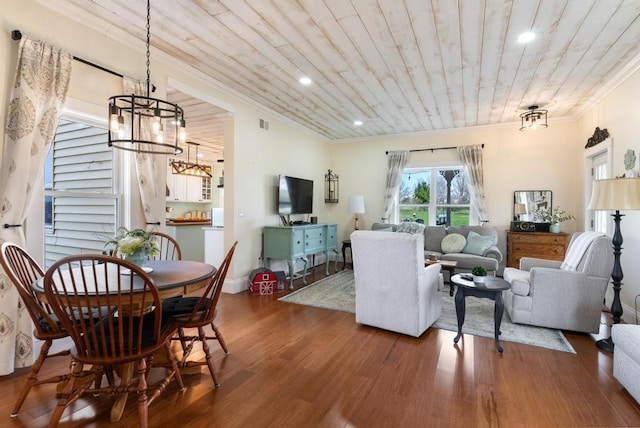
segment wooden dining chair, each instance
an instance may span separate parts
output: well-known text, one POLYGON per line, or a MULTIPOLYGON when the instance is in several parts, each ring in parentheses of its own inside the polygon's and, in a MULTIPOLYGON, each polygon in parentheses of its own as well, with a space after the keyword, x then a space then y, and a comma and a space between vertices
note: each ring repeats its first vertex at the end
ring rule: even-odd
MULTIPOLYGON (((177 359, 170 346, 170 339, 176 332, 176 327, 170 322, 163 322, 161 298, 153 279, 146 274, 143 269, 125 260, 105 255, 94 254, 69 256, 54 263, 47 271, 44 277, 44 288, 46 297, 56 315, 73 340, 75 346, 71 351, 71 377, 59 395, 59 399, 48 426, 56 426, 66 407, 85 393, 114 395, 131 392, 136 393, 138 404, 139 427, 147 427, 149 406, 167 386, 171 380, 175 379, 180 389, 184 388, 177 364, 177 359), (83 366, 110 368, 135 363, 135 374, 122 377, 118 386, 112 376, 107 376, 108 385, 103 387, 88 376, 83 366), (147 384, 148 361, 152 361, 154 353, 161 348, 165 348, 169 368, 162 379, 152 384, 147 384), (99 312, 99 317, 86 315, 99 312)), ((101 376, 100 371, 95 371, 95 376, 101 376)))
POLYGON ((214 339, 218 340, 225 353, 228 353, 228 349, 219 329, 215 324, 216 308, 228 269, 230 265, 237 244, 237 240, 232 246, 205 290, 201 296, 171 298, 163 300, 163 310, 164 316, 170 319, 177 328, 177 336, 172 338, 182 343, 183 355, 179 367, 185 367, 207 365, 215 386, 219 387, 219 383, 210 351, 207 341, 214 339), (202 361, 192 361, 188 359, 194 345, 198 340, 202 345, 202 349, 206 358, 202 361), (197 335, 186 335, 185 329, 197 329, 197 335), (208 335, 204 328, 209 325, 213 329, 213 335, 208 335))
POLYGON ((159 250, 159 254, 149 257, 150 260, 182 260, 182 253, 179 245, 177 241, 171 236, 165 233, 157 231, 152 231, 151 234, 156 236, 156 240, 158 244, 159 250))
POLYGON ((67 333, 59 322, 51 307, 38 299, 31 286, 35 282, 44 276, 44 272, 35 260, 22 247, 10 242, 4 242, 0 248, 0 262, 6 273, 18 292, 22 301, 34 324, 34 337, 43 341, 37 358, 32 365, 30 373, 16 398, 11 417, 16 417, 33 386, 49 383, 58 383, 68 378, 66 374, 57 375, 43 379, 38 379, 39 372, 45 360, 50 357, 66 356, 70 353, 69 348, 56 353, 49 354, 53 341, 57 339, 68 337, 67 333))

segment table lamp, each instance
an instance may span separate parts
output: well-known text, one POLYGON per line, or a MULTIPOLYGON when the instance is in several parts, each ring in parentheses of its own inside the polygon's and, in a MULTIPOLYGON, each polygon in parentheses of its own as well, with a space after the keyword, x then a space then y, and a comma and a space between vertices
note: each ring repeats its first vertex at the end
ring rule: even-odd
MULTIPOLYGON (((611 275, 614 294, 611 310, 614 325, 620 322, 623 311, 620 299, 620 293, 623 276, 620 260, 623 239, 620 228, 621 217, 625 214, 620 214, 620 210, 640 210, 640 178, 617 178, 613 179, 593 180, 593 188, 592 197, 587 209, 596 210, 616 210, 612 215, 615 227, 612 241, 614 256, 614 266, 611 275)), ((609 352, 613 352, 614 346, 611 336, 607 338, 597 341, 596 344, 599 348, 609 352)))
POLYGON ((521 203, 515 203, 514 206, 514 220, 518 220, 517 221, 521 220, 521 215, 523 214, 527 214, 526 205, 527 204, 521 203))
POLYGON ((358 231, 358 214, 362 214, 365 213, 365 209, 364 198, 363 196, 350 196, 348 202, 348 210, 350 214, 355 214, 355 218, 354 229, 358 231))

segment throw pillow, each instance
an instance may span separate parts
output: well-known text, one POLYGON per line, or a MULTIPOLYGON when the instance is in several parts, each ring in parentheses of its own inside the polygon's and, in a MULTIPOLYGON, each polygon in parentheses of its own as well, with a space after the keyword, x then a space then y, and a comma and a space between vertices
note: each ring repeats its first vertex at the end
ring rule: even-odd
POLYGON ((465 247, 466 243, 466 239, 463 235, 459 234, 449 234, 444 238, 442 239, 441 244, 441 248, 443 253, 460 253, 465 247))
POLYGON ((387 226, 389 227, 380 227, 372 230, 379 232, 393 232, 393 227, 391 226, 387 226))
POLYGON ((464 249, 461 251, 464 253, 478 255, 484 255, 487 249, 492 246, 493 242, 493 236, 483 236, 473 231, 469 231, 464 249))
POLYGON ((423 224, 418 223, 414 222, 401 222, 398 227, 396 231, 397 232, 401 232, 413 234, 422 234, 424 231, 425 225, 423 224))

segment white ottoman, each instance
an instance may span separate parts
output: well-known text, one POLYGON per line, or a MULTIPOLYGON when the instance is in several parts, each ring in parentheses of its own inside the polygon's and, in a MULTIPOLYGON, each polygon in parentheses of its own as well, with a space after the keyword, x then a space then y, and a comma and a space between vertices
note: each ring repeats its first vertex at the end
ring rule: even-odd
POLYGON ((614 358, 613 373, 615 377, 636 401, 640 403, 640 325, 624 324, 614 324, 612 327, 612 338, 615 345, 614 352, 614 358))

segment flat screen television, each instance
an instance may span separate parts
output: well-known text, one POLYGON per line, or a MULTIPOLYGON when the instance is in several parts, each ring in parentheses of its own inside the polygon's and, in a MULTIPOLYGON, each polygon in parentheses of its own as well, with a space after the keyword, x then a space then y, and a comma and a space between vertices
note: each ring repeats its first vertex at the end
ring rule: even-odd
POLYGON ((278 199, 278 215, 299 214, 311 214, 313 211, 313 181, 305 179, 281 175, 279 176, 278 199))

